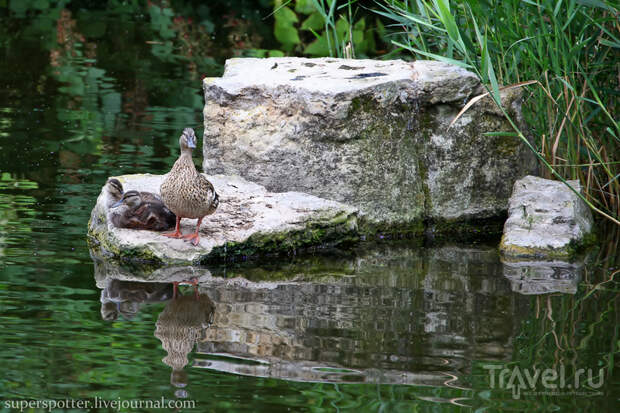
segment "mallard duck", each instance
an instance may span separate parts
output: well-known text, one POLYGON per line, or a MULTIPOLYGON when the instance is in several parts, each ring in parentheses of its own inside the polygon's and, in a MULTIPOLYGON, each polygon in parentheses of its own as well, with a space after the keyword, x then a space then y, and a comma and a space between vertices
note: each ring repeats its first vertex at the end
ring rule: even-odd
POLYGON ((131 190, 124 193, 119 201, 112 205, 109 211, 109 218, 114 226, 118 228, 126 228, 161 231, 172 228, 176 220, 176 216, 164 205, 162 201, 151 197, 155 194, 146 193, 146 198, 151 200, 145 200, 139 191, 131 190))
POLYGON ((212 185, 206 177, 197 171, 192 159, 192 150, 196 148, 196 137, 193 128, 185 128, 179 140, 181 153, 168 175, 161 185, 160 191, 163 202, 176 216, 176 227, 174 233, 161 234, 173 238, 184 238, 190 240, 194 246, 199 244, 199 230, 203 217, 214 213, 219 204, 219 198, 212 185), (184 236, 180 230, 180 218, 198 219, 195 233, 184 236))

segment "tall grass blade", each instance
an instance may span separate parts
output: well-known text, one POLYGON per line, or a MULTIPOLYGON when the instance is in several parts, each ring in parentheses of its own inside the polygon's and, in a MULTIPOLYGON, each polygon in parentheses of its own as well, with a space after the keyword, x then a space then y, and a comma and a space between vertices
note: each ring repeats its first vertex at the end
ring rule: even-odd
POLYGON ((453 59, 421 50, 408 45, 405 45, 396 41, 392 41, 392 43, 398 46, 403 48, 414 52, 424 56, 429 57, 436 60, 462 67, 467 69, 472 68, 472 66, 464 62, 453 59))

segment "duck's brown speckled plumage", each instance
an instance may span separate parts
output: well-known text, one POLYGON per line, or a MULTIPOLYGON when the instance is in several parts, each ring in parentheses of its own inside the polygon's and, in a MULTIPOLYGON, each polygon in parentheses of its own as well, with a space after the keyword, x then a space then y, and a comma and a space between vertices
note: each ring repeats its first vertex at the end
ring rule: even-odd
POLYGON ((200 218, 214 213, 219 203, 219 199, 213 186, 204 175, 198 173, 193 163, 190 151, 182 154, 175 163, 168 176, 161 185, 160 190, 161 195, 164 202, 175 214, 184 218, 200 218))
POLYGON ((147 192, 147 201, 140 195, 144 194, 137 191, 127 191, 119 201, 119 205, 109 210, 109 218, 113 225, 118 228, 124 228, 160 231, 172 228, 174 227, 176 218, 174 214, 164 205, 162 201, 153 196, 155 195, 147 192))
POLYGON ((203 217, 214 213, 219 204, 219 198, 213 186, 206 177, 198 172, 192 160, 192 148, 196 148, 196 139, 193 129, 187 127, 179 139, 181 154, 160 187, 160 194, 165 204, 178 218, 175 233, 163 235, 175 238, 191 238, 196 246, 199 241, 198 230, 203 217), (189 218, 198 219, 196 233, 185 237, 180 233, 179 224, 180 218, 189 218))

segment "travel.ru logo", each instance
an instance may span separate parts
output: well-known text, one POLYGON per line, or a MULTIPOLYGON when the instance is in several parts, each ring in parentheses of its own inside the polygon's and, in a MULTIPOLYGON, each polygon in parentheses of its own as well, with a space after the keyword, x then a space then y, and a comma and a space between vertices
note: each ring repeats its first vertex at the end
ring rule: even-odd
POLYGON ((539 369, 535 368, 506 367, 501 365, 483 365, 484 369, 488 370, 490 378, 490 388, 508 389, 512 391, 513 399, 519 399, 522 393, 529 395, 593 395, 598 394, 593 389, 598 389, 604 385, 604 369, 602 368, 595 375, 592 369, 577 369, 572 377, 566 375, 565 366, 561 364, 556 368, 539 369), (587 391, 578 390, 587 385, 587 391), (541 388, 545 391, 536 390, 541 388))

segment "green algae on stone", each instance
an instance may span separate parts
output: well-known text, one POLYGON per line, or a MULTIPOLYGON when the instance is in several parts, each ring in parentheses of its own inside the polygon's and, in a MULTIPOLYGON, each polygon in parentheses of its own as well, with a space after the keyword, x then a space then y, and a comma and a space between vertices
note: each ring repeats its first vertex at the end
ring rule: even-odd
POLYGON ((505 259, 518 261, 524 258, 553 259, 570 260, 575 259, 585 254, 590 248, 596 244, 598 238, 595 232, 591 232, 583 237, 580 241, 574 239, 564 246, 560 248, 554 248, 550 247, 546 248, 526 246, 522 246, 505 243, 505 236, 502 236, 500 243, 500 250, 502 255, 505 259))
POLYGON ((421 241, 425 230, 425 224, 421 219, 416 221, 410 221, 398 223, 393 223, 390 225, 378 225, 375 221, 366 219, 363 217, 359 217, 359 232, 367 239, 388 237, 396 239, 403 237, 418 237, 421 241))
POLYGON ((305 228, 286 232, 262 232, 253 234, 246 240, 242 242, 228 242, 224 245, 213 248, 209 255, 204 257, 200 260, 201 264, 233 260, 246 257, 257 257, 275 255, 281 255, 299 251, 312 247, 332 247, 359 242, 360 237, 358 232, 357 219, 355 215, 339 214, 325 222, 317 222, 311 221, 306 224, 305 228))

